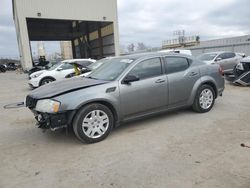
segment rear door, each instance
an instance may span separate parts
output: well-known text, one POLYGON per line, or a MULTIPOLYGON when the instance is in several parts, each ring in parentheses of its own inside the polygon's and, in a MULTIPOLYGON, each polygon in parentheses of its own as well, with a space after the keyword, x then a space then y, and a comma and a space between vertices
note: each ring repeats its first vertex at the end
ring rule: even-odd
POLYGON ((151 58, 140 62, 134 67, 130 71, 127 75, 133 75, 138 77, 139 79, 138 81, 132 82, 129 84, 120 83, 120 92, 121 108, 124 118, 138 114, 147 112, 159 109, 167 105, 168 98, 167 81, 167 77, 163 73, 162 63, 160 57, 155 58, 151 58))
POLYGON ((194 85, 196 81, 200 78, 200 74, 199 69, 197 66, 192 66, 192 60, 184 57, 174 56, 166 56, 165 59, 165 71, 167 75, 168 81, 169 99, 169 103, 168 101, 169 107, 171 107, 185 105, 190 97, 194 85))

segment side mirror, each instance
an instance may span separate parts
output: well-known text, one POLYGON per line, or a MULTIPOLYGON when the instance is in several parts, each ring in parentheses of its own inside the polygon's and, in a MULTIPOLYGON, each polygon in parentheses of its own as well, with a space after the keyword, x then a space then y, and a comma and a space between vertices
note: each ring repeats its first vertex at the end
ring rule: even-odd
POLYGON ((123 83, 126 84, 128 84, 132 82, 140 80, 137 76, 133 75, 128 75, 123 79, 123 83))
POLYGON ((216 61, 221 61, 223 59, 219 57, 214 60, 216 61))
POLYGON ((60 66, 57 70, 58 71, 62 71, 63 70, 60 66))

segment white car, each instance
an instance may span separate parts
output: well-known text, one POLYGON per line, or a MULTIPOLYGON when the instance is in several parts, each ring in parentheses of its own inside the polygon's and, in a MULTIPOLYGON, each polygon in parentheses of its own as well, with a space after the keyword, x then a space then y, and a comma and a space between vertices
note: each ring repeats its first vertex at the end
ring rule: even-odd
POLYGON ((81 65, 84 67, 86 67, 91 64, 95 62, 97 60, 91 59, 73 59, 71 60, 65 60, 54 65, 50 68, 47 70, 43 70, 32 73, 29 77, 29 84, 32 88, 36 88, 40 86, 44 85, 51 82, 64 79, 66 76, 75 72, 73 65, 73 63, 76 63, 81 65))
POLYGON ((168 50, 162 50, 158 52, 162 52, 171 53, 176 53, 188 55, 192 56, 192 54, 191 50, 179 49, 170 49, 168 50))
POLYGON ((242 58, 242 56, 240 56, 237 54, 233 52, 225 52, 222 51, 218 52, 213 52, 201 54, 201 55, 197 57, 200 60, 206 63, 207 64, 219 64, 225 73, 232 73, 233 70, 235 66, 239 63, 242 58))

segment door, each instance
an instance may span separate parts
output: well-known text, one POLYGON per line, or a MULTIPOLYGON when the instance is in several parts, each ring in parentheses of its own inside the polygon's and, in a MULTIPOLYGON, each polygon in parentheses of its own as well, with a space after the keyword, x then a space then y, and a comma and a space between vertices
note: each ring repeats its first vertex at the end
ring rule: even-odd
POLYGON ((127 75, 132 75, 137 77, 140 79, 137 81, 135 81, 128 84, 120 83, 120 95, 121 107, 122 113, 125 118, 134 115, 147 112, 156 110, 166 106, 168 101, 167 82, 167 77, 163 73, 161 59, 159 58, 151 58, 138 63, 135 67, 134 66, 127 75))
POLYGON ((234 66, 238 63, 235 62, 237 61, 235 57, 236 56, 235 53, 226 52, 221 54, 216 58, 220 60, 218 61, 217 61, 224 71, 224 72, 228 72, 233 70, 234 66))
POLYGON ((60 67, 56 69, 55 76, 56 80, 61 80, 65 78, 65 76, 70 75, 68 74, 74 73, 73 65, 68 63, 64 63, 64 64, 60 66, 60 67))
POLYGON ((200 77, 199 69, 197 66, 193 66, 191 65, 192 61, 184 57, 170 56, 166 56, 165 59, 165 71, 167 75, 168 80, 169 98, 169 107, 173 107, 177 106, 186 105, 191 95, 192 90, 195 83, 200 77))

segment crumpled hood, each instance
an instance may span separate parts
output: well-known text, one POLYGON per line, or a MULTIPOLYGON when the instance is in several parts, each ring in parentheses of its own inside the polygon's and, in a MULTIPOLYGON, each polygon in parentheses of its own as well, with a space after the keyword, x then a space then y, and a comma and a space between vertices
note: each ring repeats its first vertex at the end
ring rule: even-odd
POLYGON ((59 95, 85 88, 97 85, 108 83, 108 81, 98 80, 86 78, 79 77, 75 77, 75 78, 66 79, 59 81, 53 82, 46 85, 40 87, 32 91, 29 95, 31 97, 35 99, 41 99, 54 97, 59 95))

